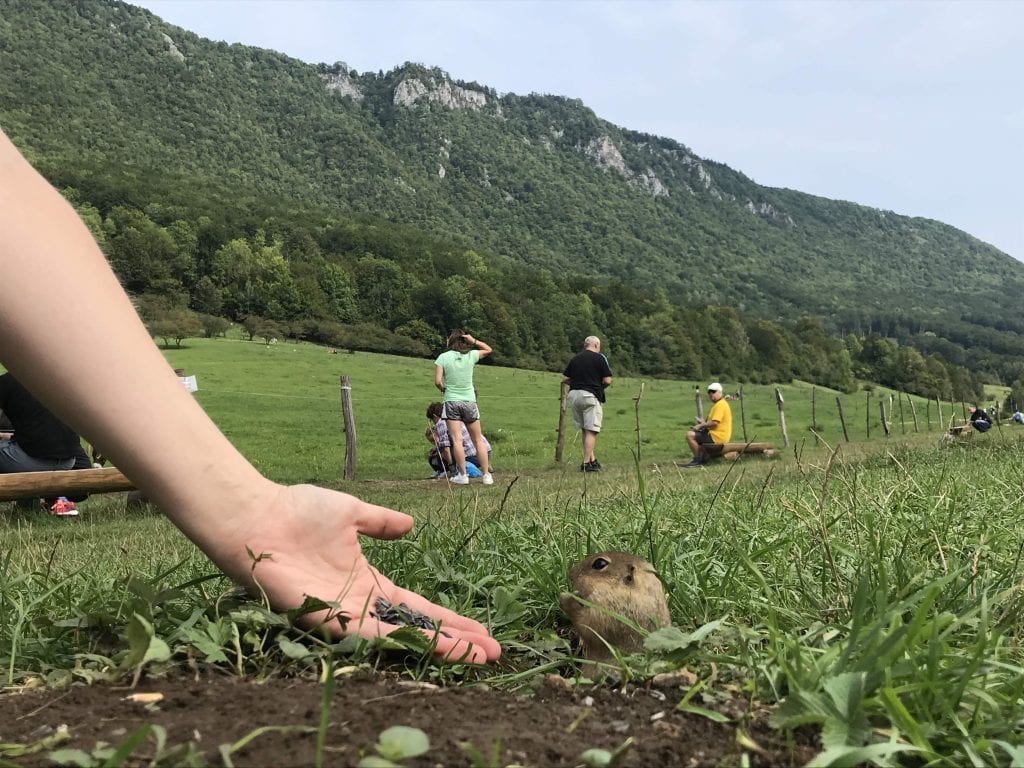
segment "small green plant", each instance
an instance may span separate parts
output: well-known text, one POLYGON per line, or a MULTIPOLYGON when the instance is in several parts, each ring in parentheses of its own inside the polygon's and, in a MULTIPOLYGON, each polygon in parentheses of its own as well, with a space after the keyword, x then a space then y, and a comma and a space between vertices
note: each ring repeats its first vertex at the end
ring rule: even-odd
POLYGON ((420 729, 404 726, 392 726, 381 733, 374 747, 376 754, 363 757, 358 764, 358 768, 401 768, 401 761, 417 757, 426 753, 430 747, 429 737, 420 729))

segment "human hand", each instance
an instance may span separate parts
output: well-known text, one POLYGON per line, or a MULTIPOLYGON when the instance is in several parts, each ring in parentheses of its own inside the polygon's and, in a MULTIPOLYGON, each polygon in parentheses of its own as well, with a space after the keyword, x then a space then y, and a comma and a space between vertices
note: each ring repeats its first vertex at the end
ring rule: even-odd
POLYGON ((359 541, 359 533, 382 539, 396 539, 409 531, 414 523, 411 516, 361 501, 353 496, 308 485, 286 487, 272 486, 278 493, 259 509, 240 519, 246 530, 239 530, 230 569, 238 580, 247 585, 257 584, 266 593, 272 606, 282 610, 300 606, 308 595, 340 606, 303 617, 300 622, 307 627, 321 625, 334 635, 355 634, 368 638, 382 637, 403 627, 384 623, 369 615, 381 596, 393 605, 402 604, 437 621, 442 632, 423 632, 436 642, 435 653, 447 660, 481 663, 498 659, 501 649, 482 624, 435 604, 420 595, 396 585, 365 560, 359 541), (258 559, 254 567, 245 547, 258 559), (339 618, 348 617, 343 627, 339 618))

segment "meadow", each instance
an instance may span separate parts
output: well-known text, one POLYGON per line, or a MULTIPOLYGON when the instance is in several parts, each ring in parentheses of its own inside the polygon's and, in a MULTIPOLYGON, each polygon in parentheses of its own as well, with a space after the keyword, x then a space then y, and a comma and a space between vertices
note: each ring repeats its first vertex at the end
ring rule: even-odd
POLYGON ((1022 543, 1018 531, 1024 493, 1023 429, 1006 424, 947 447, 939 439, 955 407, 916 400, 917 430, 908 403, 885 438, 876 414, 883 390, 841 396, 851 442, 844 440, 833 392, 812 387, 798 383, 782 387, 790 445, 782 449, 774 386, 744 386, 742 401, 733 401, 734 439, 742 437, 740 403, 748 439, 774 441, 780 450, 774 459, 746 458, 697 470, 681 470, 683 432, 695 415, 694 393, 708 383, 615 378, 596 452, 605 470, 595 476, 578 472, 579 444, 569 425, 563 463, 554 462, 560 375, 484 366, 476 374, 484 429, 494 447, 495 486, 458 488, 428 479, 425 407, 434 397, 431 361, 329 351, 314 345, 190 339, 184 348, 165 350, 170 364, 198 377, 197 399, 240 450, 276 481, 321 483, 415 515, 415 532, 398 543, 366 542, 369 558, 400 583, 486 623, 505 648, 501 662, 485 669, 433 663, 417 635, 371 644, 361 641, 327 642, 290 628, 287 618, 237 596, 200 553, 152 508, 127 509, 118 497, 92 497, 77 521, 26 518, 9 509, 0 520, 0 678, 6 691, 78 681, 139 679, 203 667, 258 680, 314 674, 334 664, 364 664, 428 682, 524 691, 552 671, 571 677, 578 668, 557 600, 569 567, 590 552, 610 549, 632 551, 653 562, 668 591, 674 626, 649 636, 646 654, 620 659, 620 679, 630 683, 685 669, 694 681, 676 708, 744 729, 734 704, 770 711, 773 724, 786 734, 815 728, 818 764, 1010 765, 1024 763, 1024 658, 1019 617, 1022 543), (358 445, 357 479, 345 482, 339 376, 350 375, 358 445))

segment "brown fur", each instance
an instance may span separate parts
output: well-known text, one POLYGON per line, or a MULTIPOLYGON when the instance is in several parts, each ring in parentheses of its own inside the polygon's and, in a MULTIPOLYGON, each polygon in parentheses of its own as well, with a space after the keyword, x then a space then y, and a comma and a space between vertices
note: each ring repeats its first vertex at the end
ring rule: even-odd
POLYGON ((649 562, 629 553, 609 551, 591 554, 571 569, 569 577, 576 595, 595 605, 585 605, 569 593, 560 593, 559 603, 563 611, 569 616, 582 644, 582 656, 591 661, 611 661, 613 657, 606 643, 626 653, 642 651, 643 635, 622 621, 618 615, 649 631, 670 625, 671 621, 666 596, 660 580, 649 562))

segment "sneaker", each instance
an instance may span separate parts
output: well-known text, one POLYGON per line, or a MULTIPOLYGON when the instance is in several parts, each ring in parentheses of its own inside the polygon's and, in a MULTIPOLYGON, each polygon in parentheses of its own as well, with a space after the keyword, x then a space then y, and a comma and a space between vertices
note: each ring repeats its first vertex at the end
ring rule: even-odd
POLYGON ((698 468, 703 466, 705 462, 703 458, 699 457, 694 457, 690 462, 681 466, 684 468, 698 468))
POLYGON ((467 475, 457 473, 450 478, 450 483, 457 485, 469 485, 469 479, 467 475))
POLYGON ((591 471, 600 471, 602 468, 599 462, 596 459, 590 462, 591 471))
POLYGON ((446 473, 442 470, 438 470, 428 479, 434 480, 438 480, 446 477, 446 473))
POLYGON ((74 503, 62 496, 57 499, 50 508, 50 514, 63 517, 79 516, 79 513, 74 503))
POLYGON ((482 484, 487 485, 493 485, 494 483, 493 477, 491 473, 487 472, 488 473, 483 473, 482 478, 482 484))
POLYGON ((599 472, 601 468, 600 464, 596 460, 588 463, 581 465, 581 471, 588 473, 599 472))

